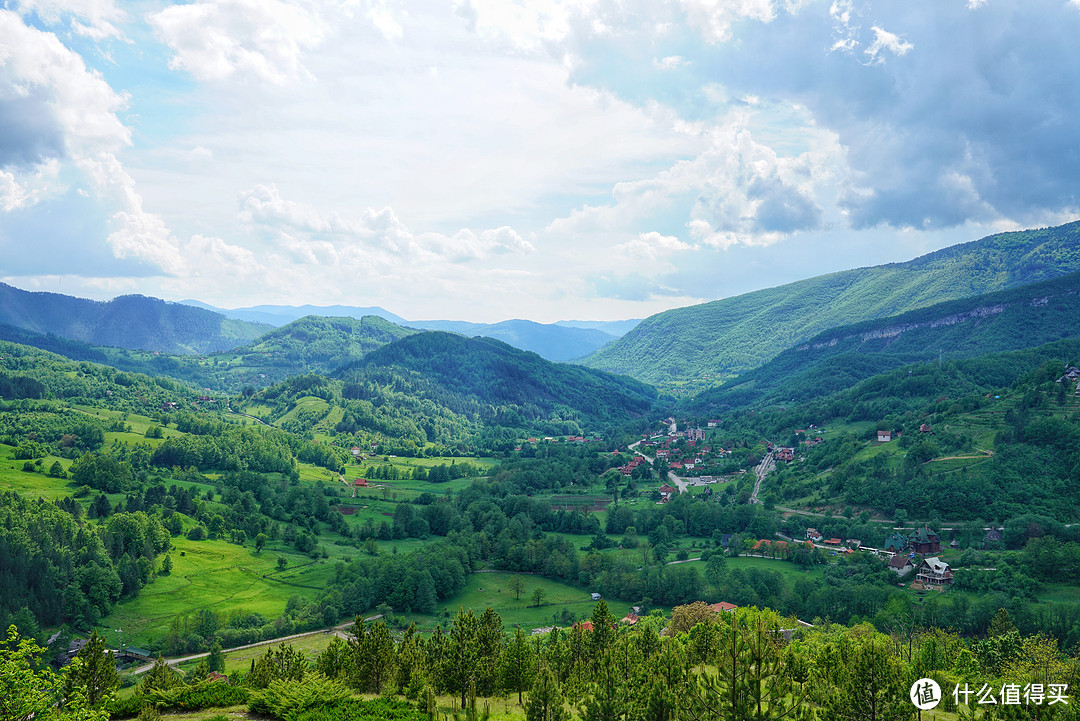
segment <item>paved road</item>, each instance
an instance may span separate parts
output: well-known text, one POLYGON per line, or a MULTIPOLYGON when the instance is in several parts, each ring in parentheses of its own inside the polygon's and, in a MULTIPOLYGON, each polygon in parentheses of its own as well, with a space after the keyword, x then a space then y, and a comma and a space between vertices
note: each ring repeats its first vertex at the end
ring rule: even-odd
POLYGON ((761 503, 758 497, 761 484, 767 474, 775 468, 775 462, 774 453, 769 451, 755 469, 756 481, 750 499, 750 504, 761 503))
MULTIPOLYGON (((323 629, 291 635, 230 648, 222 650, 224 654, 256 647, 275 644, 299 638, 330 633, 334 633, 344 638, 348 637, 341 632, 353 625, 354 621, 344 623, 323 629)), ((209 657, 209 651, 175 658, 164 659, 169 666, 174 666, 189 661, 209 657)), ((135 669, 130 673, 141 674, 151 669, 154 664, 150 663, 135 669)), ((383 616, 380 614, 363 619, 369 621, 380 619, 383 616)))

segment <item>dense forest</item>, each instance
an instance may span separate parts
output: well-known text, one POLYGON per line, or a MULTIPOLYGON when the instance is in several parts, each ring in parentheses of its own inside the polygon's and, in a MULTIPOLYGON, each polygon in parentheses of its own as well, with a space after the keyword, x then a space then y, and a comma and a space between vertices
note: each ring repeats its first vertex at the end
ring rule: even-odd
POLYGON ((946 301, 980 295, 1062 276, 1080 270, 1080 222, 1057 227, 1004 233, 951 247, 905 262, 844 271, 689 307, 670 310, 646 319, 623 337, 583 360, 587 366, 622 373, 665 387, 687 381, 697 381, 705 387, 757 367, 783 351, 831 328, 896 314, 946 301))

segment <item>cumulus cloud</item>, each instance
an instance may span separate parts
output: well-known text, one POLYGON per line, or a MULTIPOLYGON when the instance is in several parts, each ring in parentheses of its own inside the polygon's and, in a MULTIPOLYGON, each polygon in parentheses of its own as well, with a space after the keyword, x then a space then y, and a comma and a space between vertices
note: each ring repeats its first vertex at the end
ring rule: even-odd
POLYGON ((396 266, 409 261, 432 262, 461 262, 485 259, 493 255, 506 253, 527 254, 534 250, 533 245, 512 228, 505 226, 479 231, 461 229, 452 236, 431 232, 415 234, 402 223, 391 208, 365 208, 348 220, 335 211, 324 211, 283 198, 275 185, 259 185, 241 195, 240 221, 262 227, 274 236, 277 244, 298 262, 316 264, 364 264, 376 262, 384 266, 396 266))
POLYGON ((684 242, 673 236, 667 236, 655 231, 645 232, 626 242, 612 248, 621 255, 631 259, 638 259, 646 261, 656 261, 676 252, 696 249, 696 247, 684 242))
MULTIPOLYGON (((710 147, 693 159, 680 161, 655 176, 617 184, 613 189, 614 205, 585 207, 549 225, 549 231, 569 233, 625 227, 662 213, 669 217, 681 217, 692 238, 712 246, 725 248, 735 244, 768 245, 790 233, 821 228, 824 222, 824 211, 816 197, 822 191, 817 187, 831 177, 834 167, 842 161, 842 151, 826 133, 817 139, 820 147, 792 156, 781 156, 768 145, 756 141, 752 133, 745 129, 746 118, 740 115, 710 132, 710 147)), ((658 236, 648 235, 653 249, 683 250, 658 236)), ((629 250, 641 249, 643 236, 619 247, 629 250)))
POLYGON ((306 74, 302 60, 304 51, 322 42, 324 31, 319 19, 309 10, 280 0, 215 0, 167 7, 149 16, 148 20, 161 41, 168 45, 174 54, 169 67, 185 70, 199 80, 222 81, 237 75, 245 75, 277 85, 306 74))
POLYGON ((765 23, 771 22, 776 16, 776 6, 782 4, 769 0, 739 0, 735 2, 728 0, 682 0, 682 5, 687 14, 690 26, 698 28, 705 38, 712 42, 725 42, 731 39, 733 25, 740 20, 750 19, 765 23))
POLYGON ((127 104, 127 97, 114 91, 99 73, 88 68, 81 57, 63 45, 55 35, 26 25, 18 14, 0 9, 0 36, 6 39, 0 50, 0 107, 0 117, 10 113, 11 104, 41 121, 39 133, 17 132, 18 149, 7 149, 6 158, 37 158, 37 164, 28 172, 4 181, 4 207, 11 209, 24 206, 45 191, 41 182, 61 175, 57 165, 49 162, 61 160, 90 180, 99 198, 117 208, 111 219, 112 229, 108 239, 118 258, 133 258, 154 263, 167 272, 178 272, 184 265, 175 243, 160 218, 146 212, 134 181, 116 154, 131 143, 131 133, 117 115, 127 104))
POLYGON ((14 4, 21 14, 35 14, 48 25, 59 25, 65 20, 71 20, 73 31, 97 41, 113 38, 122 38, 123 34, 114 23, 122 23, 128 19, 127 14, 117 6, 114 0, 19 0, 14 4))

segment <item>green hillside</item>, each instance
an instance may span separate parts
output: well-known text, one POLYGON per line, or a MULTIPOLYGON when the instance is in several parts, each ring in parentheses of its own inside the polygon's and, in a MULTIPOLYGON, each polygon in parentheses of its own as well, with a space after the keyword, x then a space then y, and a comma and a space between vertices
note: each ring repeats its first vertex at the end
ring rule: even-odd
POLYGON ((1080 363, 1080 339, 1074 338, 1034 348, 949 361, 911 364, 866 379, 850 387, 813 400, 784 407, 715 414, 715 408, 698 407, 698 413, 720 421, 715 442, 729 448, 741 439, 766 439, 797 447, 798 461, 781 466, 762 486, 765 502, 837 513, 848 506, 890 516, 901 508, 912 519, 986 520, 1015 518, 1035 512, 1057 523, 1079 521, 1080 491, 1074 480, 1080 459, 1073 440, 1080 431, 1080 396, 1075 395, 1077 381, 1058 382, 1070 364, 1080 363), (892 441, 877 442, 878 430, 891 431, 892 441), (803 447, 802 440, 821 436, 823 442, 803 447))
POLYGON ((586 366, 629 375, 666 387, 685 381, 710 384, 760 365, 784 349, 800 343, 829 328, 884 317, 954 299, 973 296, 1057 277, 1080 269, 1080 221, 1058 227, 1001 234, 947 248, 907 262, 844 271, 695 306, 668 311, 646 319, 620 339, 583 360, 586 366))
POLYGON ((976 357, 991 353, 1039 346, 1080 333, 1075 319, 1080 316, 1080 272, 1007 290, 935 305, 896 316, 833 328, 781 353, 767 363, 687 402, 688 407, 726 408, 762 404, 799 402, 841 391, 866 378, 915 362, 976 357))
POLYGON ((376 350, 330 377, 314 374, 295 377, 251 393, 235 408, 292 432, 322 434, 362 445, 373 443, 410 455, 432 443, 447 451, 471 448, 488 452, 513 448, 519 438, 529 435, 577 435, 603 432, 643 417, 651 411, 657 393, 650 386, 634 380, 576 366, 558 364, 492 339, 472 339, 443 332, 428 332, 408 336, 376 350))
POLYGON ((200 356, 152 352, 129 348, 97 346, 51 334, 47 335, 0 323, 0 340, 32 346, 63 355, 74 360, 87 360, 108 365, 129 372, 168 376, 216 391, 238 392, 245 387, 261 388, 307 372, 328 373, 359 359, 366 353, 394 340, 418 332, 395 325, 376 316, 366 316, 361 319, 308 316, 271 331, 247 344, 231 350, 200 356))
POLYGON ((562 408, 596 418, 634 415, 647 412, 656 396, 655 389, 638 381, 576 366, 552 363, 533 353, 519 350, 502 342, 488 338, 471 339, 444 333, 433 332, 411 337, 386 346, 371 354, 363 362, 364 366, 397 366, 423 374, 451 392, 475 395, 481 402, 494 405, 536 406, 541 414, 559 412, 562 408))

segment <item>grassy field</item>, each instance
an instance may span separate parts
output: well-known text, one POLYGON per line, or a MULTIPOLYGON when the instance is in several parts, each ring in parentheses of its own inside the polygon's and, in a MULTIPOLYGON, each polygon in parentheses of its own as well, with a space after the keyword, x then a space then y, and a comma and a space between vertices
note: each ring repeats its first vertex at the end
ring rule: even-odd
POLYGON ((250 546, 244 547, 222 541, 191 541, 182 536, 173 539, 174 548, 170 553, 175 566, 170 575, 159 577, 142 589, 137 597, 119 602, 112 614, 101 621, 101 628, 111 642, 118 641, 115 629, 123 628, 125 644, 144 646, 158 640, 167 633, 172 618, 206 608, 222 613, 245 610, 273 618, 281 614, 289 598, 294 595, 312 598, 326 585, 332 572, 332 564, 325 560, 313 561, 305 556, 268 546, 259 554, 250 546), (284 571, 278 571, 277 559, 280 555, 286 557, 289 563, 284 571))
MULTIPOLYGON (((459 609, 472 610, 478 614, 489 606, 499 613, 508 632, 517 625, 528 631, 533 628, 552 625, 563 626, 562 616, 565 610, 576 621, 590 617, 596 604, 591 599, 589 591, 576 586, 533 575, 497 571, 475 573, 471 575, 463 592, 448 602, 440 604, 434 615, 403 615, 406 621, 415 621, 421 630, 432 631, 438 622, 446 629, 459 609), (510 579, 517 574, 525 582, 519 599, 510 588, 510 579), (544 598, 540 607, 532 606, 532 594, 537 587, 543 590, 544 598)), ((619 619, 630 610, 630 603, 608 600, 610 611, 619 619)))

